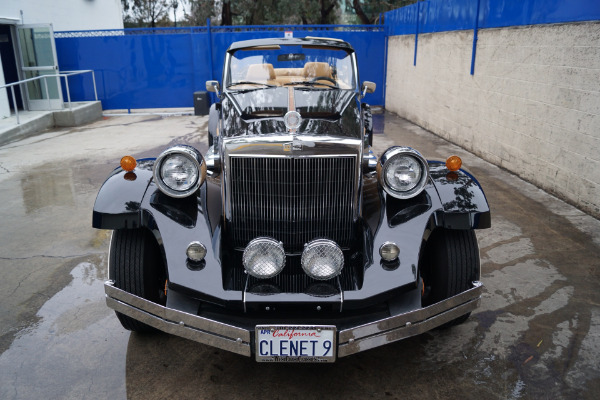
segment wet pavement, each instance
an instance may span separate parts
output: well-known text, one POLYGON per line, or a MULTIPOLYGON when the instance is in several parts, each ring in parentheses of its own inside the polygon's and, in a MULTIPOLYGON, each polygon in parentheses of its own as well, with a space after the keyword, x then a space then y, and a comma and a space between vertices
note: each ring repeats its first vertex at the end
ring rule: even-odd
POLYGON ((123 330, 111 310, 104 305, 104 286, 109 232, 91 229, 92 206, 99 187, 123 155, 154 156, 172 143, 188 143, 205 152, 207 117, 115 116, 79 128, 58 130, 0 147, 0 294, 0 399, 70 398, 75 399, 177 399, 332 398, 355 399, 469 398, 514 399, 597 398, 600 394, 600 222, 510 174, 391 114, 375 114, 375 151, 379 154, 390 145, 400 144, 414 147, 430 158, 444 159, 453 153, 462 156, 464 166, 477 177, 484 188, 492 210, 492 229, 478 231, 485 289, 481 305, 465 324, 446 330, 439 330, 342 359, 331 365, 281 365, 259 364, 250 359, 165 334, 139 335, 123 330))

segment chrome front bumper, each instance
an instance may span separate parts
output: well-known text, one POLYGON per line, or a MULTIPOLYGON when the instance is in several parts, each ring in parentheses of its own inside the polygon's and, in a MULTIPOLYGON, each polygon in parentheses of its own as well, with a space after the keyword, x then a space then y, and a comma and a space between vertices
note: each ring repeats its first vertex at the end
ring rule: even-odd
MULTIPOLYGON (((114 287, 113 281, 107 281, 104 285, 108 307, 155 328, 165 332, 245 356, 252 356, 251 331, 245 329, 180 311, 164 307, 114 287)), ((479 304, 483 287, 481 282, 475 281, 471 289, 433 305, 347 329, 338 331, 338 346, 337 357, 343 357, 423 333, 453 320, 476 309, 479 304)))

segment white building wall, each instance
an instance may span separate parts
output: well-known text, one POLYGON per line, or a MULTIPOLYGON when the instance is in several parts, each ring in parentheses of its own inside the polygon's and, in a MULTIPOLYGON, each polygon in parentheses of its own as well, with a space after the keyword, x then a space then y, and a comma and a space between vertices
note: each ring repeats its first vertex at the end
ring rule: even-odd
POLYGON ((89 30, 102 29, 123 29, 121 1, 117 0, 0 0, 0 18, 18 19, 22 24, 52 23, 55 31, 89 30))
POLYGON ((470 75, 473 31, 458 31, 419 35, 417 65, 413 67, 415 35, 389 37, 386 95, 386 108, 463 147, 576 205, 595 216, 600 216, 600 21, 595 22, 519 27, 480 30, 476 54, 475 75, 470 75))

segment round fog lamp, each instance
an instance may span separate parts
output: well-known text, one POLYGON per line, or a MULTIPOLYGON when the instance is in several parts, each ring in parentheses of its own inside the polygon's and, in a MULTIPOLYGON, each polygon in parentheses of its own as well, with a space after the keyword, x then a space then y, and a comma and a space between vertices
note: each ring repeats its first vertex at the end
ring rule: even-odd
POLYGON ((399 248, 395 243, 391 242, 385 242, 380 248, 379 252, 382 259, 386 261, 392 261, 398 258, 400 252, 399 248))
POLYGON ((339 246, 333 241, 325 239, 317 239, 307 244, 305 247, 301 257, 301 264, 303 269, 307 275, 314 279, 321 280, 328 280, 340 274, 343 267, 344 261, 343 253, 339 246))
POLYGON ((186 252, 188 259, 195 262, 199 262, 203 260, 205 258, 206 254, 206 247, 201 243, 197 241, 194 241, 189 244, 187 248, 186 252))
POLYGON ((265 237, 256 238, 249 242, 243 253, 243 265, 248 274, 259 279, 265 279, 273 277, 280 273, 285 265, 285 254, 282 243, 274 239, 265 237))

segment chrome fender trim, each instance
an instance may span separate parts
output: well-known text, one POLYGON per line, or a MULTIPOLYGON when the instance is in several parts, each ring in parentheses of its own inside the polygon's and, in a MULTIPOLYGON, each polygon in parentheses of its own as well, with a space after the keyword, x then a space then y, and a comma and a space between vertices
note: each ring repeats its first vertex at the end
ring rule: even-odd
POLYGON ((339 332, 338 344, 338 357, 342 357, 417 335, 433 329, 453 320, 476 309, 479 305, 483 286, 481 282, 473 281, 473 287, 457 295, 422 309, 401 314, 357 327, 344 330, 339 332))

